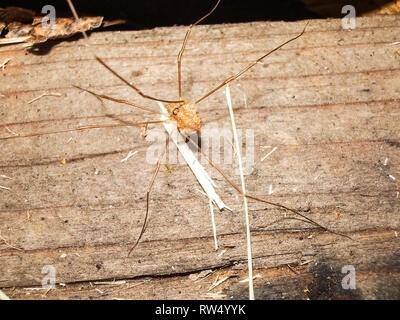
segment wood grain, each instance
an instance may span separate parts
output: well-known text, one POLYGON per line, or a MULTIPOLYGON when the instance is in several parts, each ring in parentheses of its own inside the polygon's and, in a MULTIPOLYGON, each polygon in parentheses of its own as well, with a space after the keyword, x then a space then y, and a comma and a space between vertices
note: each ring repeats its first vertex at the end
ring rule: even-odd
MULTIPOLYGON (((400 18, 394 15, 358 18, 356 30, 342 31, 340 20, 313 20, 302 37, 268 58, 231 85, 238 128, 254 131, 254 142, 243 140, 243 147, 255 148, 253 170, 245 179, 250 193, 294 208, 331 229, 351 236, 352 240, 321 231, 311 225, 290 218, 290 214, 261 203, 251 202, 254 265, 260 277, 255 280, 256 299, 371 299, 400 299, 399 237, 400 227, 400 129, 400 58, 393 43, 399 40, 400 18), (342 290, 342 268, 350 264, 356 269, 357 289, 342 290), (260 161, 274 146, 278 148, 267 159, 260 161)), ((155 167, 145 159, 151 142, 144 140, 137 127, 75 131, 32 137, 0 140, 0 175, 0 184, 12 190, 0 189, 0 232, 4 240, 0 247, 0 288, 13 299, 72 299, 131 298, 135 299, 186 298, 246 298, 246 259, 244 220, 239 196, 215 171, 211 171, 223 200, 234 210, 215 215, 221 250, 214 252, 207 198, 197 191, 200 187, 185 164, 171 164, 172 172, 163 167, 155 184, 150 205, 151 219, 142 241, 128 258, 127 253, 138 235, 144 217, 145 193, 155 167), (48 292, 23 289, 41 285, 44 265, 55 266, 57 288, 48 292), (218 288, 207 291, 215 278, 229 272, 232 277, 218 288), (103 287, 92 282, 123 278, 127 283, 103 287), (213 270, 211 277, 195 282, 194 275, 204 270, 213 270), (139 152, 125 162, 120 162, 132 149, 139 152), (231 248, 222 254, 223 247, 231 248)), ((0 138, 12 136, 12 132, 24 135, 56 130, 60 131, 92 124, 112 123, 109 114, 131 121, 155 118, 126 106, 105 102, 103 106, 95 97, 75 89, 75 85, 151 107, 157 105, 141 98, 98 64, 93 57, 94 52, 145 92, 166 99, 177 99, 176 57, 185 32, 184 26, 141 31, 92 33, 89 46, 81 39, 58 43, 33 53, 16 46, 0 47, 0 61, 12 58, 1 73, 0 92, 0 138), (60 96, 45 96, 29 104, 44 93, 55 93, 60 96)), ((306 22, 266 22, 195 27, 183 59, 184 98, 193 101, 266 51, 300 32, 306 22)), ((204 123, 202 134, 230 126, 224 93, 222 89, 197 106, 204 123)), ((234 172, 235 165, 227 163, 220 166, 236 183, 240 179, 234 172)))

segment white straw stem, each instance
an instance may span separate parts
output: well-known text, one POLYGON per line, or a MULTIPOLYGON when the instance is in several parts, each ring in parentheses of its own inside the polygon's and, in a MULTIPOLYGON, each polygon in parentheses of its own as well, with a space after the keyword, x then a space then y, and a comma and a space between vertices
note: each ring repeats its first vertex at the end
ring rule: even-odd
POLYGON ((250 233, 250 227, 247 201, 246 194, 245 184, 242 165, 241 152, 239 145, 237 133, 234 116, 231 99, 229 85, 226 85, 226 97, 231 119, 234 141, 239 167, 240 176, 243 195, 244 210, 245 216, 246 226, 247 248, 248 262, 249 284, 249 300, 255 300, 254 293, 253 281, 252 258, 251 242, 250 233))
POLYGON ((214 216, 213 203, 211 199, 209 199, 210 212, 212 225, 213 231, 214 240, 215 246, 215 250, 218 250, 218 244, 216 230, 216 226, 214 216))
MULTIPOLYGON (((194 174, 196 178, 209 198, 216 204, 220 211, 226 208, 226 209, 230 210, 230 208, 225 205, 216 192, 214 188, 215 184, 204 168, 182 138, 180 134, 176 134, 178 128, 173 123, 165 122, 164 121, 163 125, 165 129, 168 133, 170 135, 171 139, 177 147, 179 151, 194 174)), ((163 113, 167 113, 167 111, 162 103, 158 102, 159 106, 163 113)), ((168 120, 168 116, 162 116, 160 120, 168 120)))

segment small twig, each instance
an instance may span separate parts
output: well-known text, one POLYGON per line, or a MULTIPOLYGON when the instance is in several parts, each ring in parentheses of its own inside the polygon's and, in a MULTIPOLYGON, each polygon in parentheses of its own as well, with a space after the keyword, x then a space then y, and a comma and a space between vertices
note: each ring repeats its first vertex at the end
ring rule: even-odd
POLYGON ((228 296, 225 294, 223 294, 219 292, 217 293, 207 292, 206 294, 201 297, 207 298, 218 299, 224 299, 228 296))
POLYGON ((294 274, 298 275, 299 274, 294 268, 289 265, 291 264, 287 264, 287 266, 294 274))
POLYGON ((7 131, 15 136, 19 136, 19 134, 13 131, 6 126, 5 127, 5 128, 7 131))
POLYGON ((218 257, 220 257, 225 254, 228 250, 228 248, 224 248, 218 255, 218 257))
POLYGON ((46 297, 49 291, 52 290, 52 287, 49 287, 43 295, 42 293, 42 297, 46 297))
POLYGON ((274 152, 277 150, 277 147, 275 147, 261 159, 261 163, 263 161, 268 157, 274 152))
MULTIPOLYGON (((238 281, 241 283, 245 283, 249 281, 249 278, 245 278, 245 279, 238 281)), ((259 278, 261 278, 261 275, 259 274, 257 274, 253 276, 253 280, 259 278)))
POLYGON ((46 96, 55 96, 59 97, 63 96, 59 93, 43 93, 43 94, 35 98, 28 102, 28 104, 30 104, 46 96))
POLYGON ((106 293, 101 290, 97 288, 93 289, 95 290, 101 294, 101 296, 107 295, 107 293, 106 293))
POLYGON ((93 282, 93 284, 98 285, 117 285, 126 284, 126 281, 125 280, 121 280, 119 281, 103 281, 93 282))
POLYGON ((30 37, 31 36, 26 36, 24 37, 19 37, 8 39, 9 38, 0 39, 0 47, 1 45, 5 45, 21 43, 29 39, 30 37))
POLYGON ((310 263, 314 261, 313 259, 309 259, 311 260, 307 260, 301 263, 300 262, 300 266, 302 266, 310 263))
POLYGON ((30 221, 31 215, 30 216, 30 212, 31 211, 27 210, 27 214, 26 221, 30 221))
POLYGON ((215 250, 218 250, 218 244, 216 230, 216 226, 214 216, 213 203, 211 199, 209 199, 209 203, 211 219, 212 226, 214 238, 215 248, 215 250))
POLYGON ((11 61, 11 58, 7 58, 5 61, 0 64, 0 68, 2 68, 3 72, 5 68, 9 61, 11 61))
POLYGON ((212 270, 204 270, 202 271, 197 275, 197 279, 194 280, 195 283, 199 282, 207 278, 213 274, 215 272, 212 270))
MULTIPOLYGON (((229 274, 228 276, 226 276, 219 280, 214 282, 214 284, 209 287, 208 291, 210 291, 212 290, 216 287, 220 285, 231 277, 229 274)), ((218 279, 218 275, 217 278, 215 279, 218 279)))
POLYGON ((19 248, 8 243, 6 239, 0 234, 0 239, 3 240, 4 244, 9 247, 16 250, 23 251, 25 251, 21 248, 19 248))
POLYGON ((11 188, 4 186, 0 185, 0 189, 11 191, 11 188))
POLYGON ((121 163, 125 162, 131 158, 131 157, 137 153, 138 153, 137 149, 136 151, 130 151, 127 156, 120 161, 121 163))
MULTIPOLYGON (((104 293, 99 296, 101 296, 108 295, 117 293, 121 291, 127 290, 145 283, 151 281, 151 279, 147 279, 140 282, 136 282, 128 285, 122 288, 118 287, 113 289, 106 292, 102 292, 104 293)), ((120 282, 118 281, 113 282, 115 283, 120 282)), ((109 284, 113 284, 112 282, 109 284)), ((93 286, 92 282, 91 285, 93 286)), ((127 283, 126 283, 124 284, 129 284, 127 283)), ((121 281, 125 281, 123 280, 122 280, 121 281)), ((95 283, 96 285, 96 282, 95 283)))
POLYGON ((269 185, 269 190, 268 194, 270 195, 273 194, 274 190, 273 192, 272 184, 269 185))

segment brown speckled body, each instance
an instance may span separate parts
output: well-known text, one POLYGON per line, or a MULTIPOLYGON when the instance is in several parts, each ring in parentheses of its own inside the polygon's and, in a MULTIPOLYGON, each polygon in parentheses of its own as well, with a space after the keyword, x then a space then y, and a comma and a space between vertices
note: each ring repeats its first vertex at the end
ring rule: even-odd
POLYGON ((169 119, 176 121, 178 130, 185 133, 191 133, 195 132, 200 131, 202 123, 201 119, 198 112, 195 107, 196 105, 185 101, 182 103, 172 103, 165 106, 169 114, 169 119))

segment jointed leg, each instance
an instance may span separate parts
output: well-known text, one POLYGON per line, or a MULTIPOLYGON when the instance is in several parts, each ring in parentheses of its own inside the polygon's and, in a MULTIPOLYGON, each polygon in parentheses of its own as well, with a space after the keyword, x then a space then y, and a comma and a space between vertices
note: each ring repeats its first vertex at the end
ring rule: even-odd
POLYGON ((82 126, 71 129, 60 130, 54 131, 49 131, 30 134, 22 135, 15 135, 7 137, 0 138, 0 140, 7 140, 25 138, 46 135, 62 133, 77 131, 87 130, 97 128, 105 128, 128 127, 141 127, 150 124, 155 124, 164 123, 167 121, 163 120, 148 121, 140 122, 132 122, 119 119, 115 119, 123 123, 115 124, 96 125, 82 126))
POLYGON ((97 128, 107 128, 126 127, 141 127, 145 125, 152 124, 158 124, 167 122, 164 120, 147 121, 141 122, 135 122, 135 123, 128 121, 119 119, 115 119, 124 123, 120 124, 114 124, 94 125, 84 126, 78 127, 72 130, 65 130, 68 131, 85 130, 97 128))
POLYGON ((119 103, 124 104, 140 109, 156 114, 163 115, 164 113, 159 112, 147 107, 140 106, 136 104, 130 102, 126 100, 121 99, 117 99, 106 95, 100 94, 98 94, 92 91, 78 86, 73 86, 81 90, 89 93, 100 99, 104 99, 119 103))
POLYGON ((203 153, 201 148, 189 137, 185 135, 186 137, 193 145, 197 147, 200 153, 202 153, 212 167, 214 167, 229 184, 239 193, 245 196, 250 199, 265 203, 285 210, 289 211, 302 218, 303 219, 298 219, 311 224, 324 230, 325 231, 351 239, 349 236, 331 230, 325 227, 304 215, 294 209, 292 209, 283 205, 265 200, 248 194, 244 194, 242 190, 232 181, 228 178, 224 172, 216 165, 203 153))
MULTIPOLYGON (((133 89, 140 95, 145 98, 152 100, 157 101, 168 103, 179 103, 184 101, 179 100, 177 101, 167 100, 155 98, 151 96, 145 94, 139 89, 135 86, 129 82, 110 67, 101 59, 97 56, 95 55, 96 60, 112 73, 113 75, 117 77, 127 85, 133 89)), ((71 0, 67 0, 69 6, 76 20, 80 20, 79 19, 78 15, 71 0)), ((88 39, 87 35, 85 31, 81 31, 85 39, 88 40, 88 39)))
POLYGON ((102 59, 95 55, 95 59, 101 64, 115 76, 118 78, 127 85, 133 89, 140 95, 145 98, 156 101, 158 101, 166 103, 180 103, 184 101, 180 100, 168 100, 156 98, 145 94, 139 89, 124 78, 115 71, 105 63, 102 59))
POLYGON ((199 23, 211 14, 216 9, 220 2, 220 0, 218 0, 218 1, 211 11, 209 12, 201 18, 194 23, 190 25, 185 35, 185 37, 180 51, 179 52, 177 60, 178 68, 178 81, 179 95, 179 99, 182 100, 182 92, 181 73, 181 64, 182 56, 184 51, 193 26, 197 25, 199 23))
POLYGON ((149 213, 149 207, 150 193, 154 184, 156 178, 159 171, 161 162, 164 155, 167 150, 168 150, 169 137, 168 135, 166 146, 164 150, 160 156, 156 165, 156 169, 154 173, 150 184, 147 190, 146 195, 146 211, 143 225, 140 233, 135 243, 129 251, 128 256, 130 255, 133 250, 138 244, 147 226, 149 213))
POLYGON ((196 104, 203 100, 230 82, 236 79, 240 76, 258 63, 262 61, 263 59, 284 46, 289 43, 297 39, 303 35, 305 31, 308 24, 308 21, 306 25, 304 28, 301 33, 294 37, 281 44, 265 54, 244 68, 239 72, 233 76, 225 80, 219 85, 215 88, 210 91, 195 102, 195 104, 196 104))

